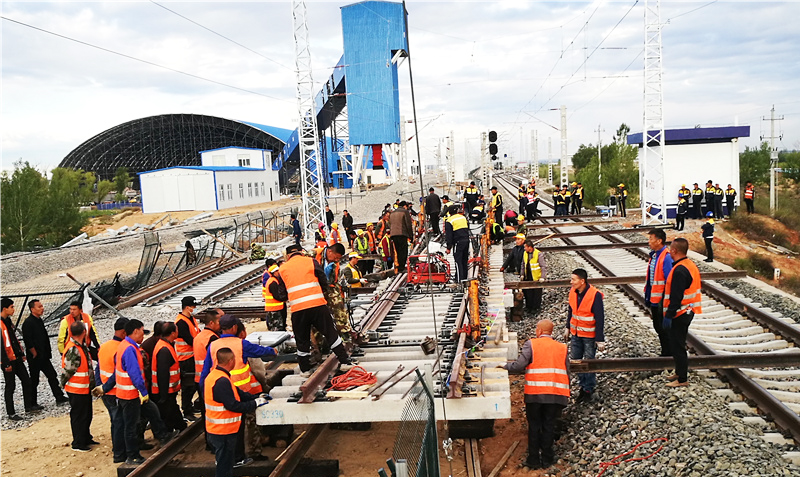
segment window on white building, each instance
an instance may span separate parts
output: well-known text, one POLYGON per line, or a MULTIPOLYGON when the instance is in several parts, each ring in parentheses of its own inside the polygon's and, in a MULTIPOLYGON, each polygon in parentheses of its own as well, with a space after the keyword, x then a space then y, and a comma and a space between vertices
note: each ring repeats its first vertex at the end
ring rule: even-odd
POLYGON ((258 183, 255 183, 255 196, 257 197, 259 196, 259 192, 258 183))
POLYGON ((244 197, 244 187, 243 183, 240 183, 239 186, 239 195, 240 199, 243 199, 244 197))
POLYGON ((232 184, 227 184, 227 192, 228 200, 233 200, 232 184))
POLYGON ((215 166, 225 166, 226 164, 226 160, 225 155, 212 155, 212 165, 215 166))
POLYGON ((242 167, 249 167, 250 165, 250 154, 238 154, 237 157, 239 166, 242 167))
POLYGON ((261 192, 262 196, 266 196, 265 190, 265 186, 264 182, 261 182, 260 184, 261 192))
POLYGON ((219 187, 218 197, 220 202, 225 200, 225 189, 224 185, 220 184, 219 187))
POLYGON ((252 197, 253 196, 253 192, 252 183, 248 183, 248 197, 252 197))

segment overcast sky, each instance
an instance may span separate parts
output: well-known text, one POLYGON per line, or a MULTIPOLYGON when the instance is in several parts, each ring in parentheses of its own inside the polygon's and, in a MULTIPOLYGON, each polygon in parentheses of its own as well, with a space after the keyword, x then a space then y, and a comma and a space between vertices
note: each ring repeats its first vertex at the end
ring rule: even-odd
MULTIPOLYGON (((290 2, 2 2, 2 164, 5 169, 20 158, 47 169, 54 167, 73 149, 96 134, 124 122, 157 114, 190 113, 219 116, 294 129, 297 118, 290 2)), ((409 1, 409 35, 423 160, 433 157, 438 140, 454 131, 456 157, 477 155, 479 132, 494 129, 501 135, 501 151, 516 158, 529 159, 531 129, 539 130, 539 159, 547 157, 547 138, 553 138, 553 156, 560 155, 560 113, 550 109, 567 106, 568 152, 573 153, 580 144, 597 144, 599 124, 603 143, 609 142, 620 123, 626 122, 634 133, 642 130, 644 0, 590 2, 427 2, 409 1)), ((724 0, 699 2, 662 1, 665 127, 751 125, 751 137, 741 139, 741 147, 758 145, 760 135, 768 136, 771 105, 784 120, 775 124, 781 148, 800 148, 800 28, 800 2, 745 2, 724 0)), ((346 2, 308 2, 308 12, 315 81, 323 83, 342 54, 340 9, 346 2)), ((412 118, 408 61, 401 66, 401 109, 406 118, 412 118)))

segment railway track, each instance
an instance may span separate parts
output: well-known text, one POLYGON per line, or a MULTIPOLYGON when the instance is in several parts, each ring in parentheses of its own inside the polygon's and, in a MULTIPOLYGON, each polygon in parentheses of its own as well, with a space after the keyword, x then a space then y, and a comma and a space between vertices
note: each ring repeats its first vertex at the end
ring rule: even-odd
MULTIPOLYGON (((800 328, 792 319, 782 316, 727 289, 715 281, 703 282, 703 313, 696 315, 686 342, 694 352, 701 355, 763 353, 797 353, 800 342, 800 328)), ((765 414, 774 420, 783 431, 800 443, 800 369, 794 367, 779 369, 724 369, 717 372, 765 414)), ((647 253, 640 248, 575 250, 587 264, 591 277, 641 275, 645 269, 647 253)), ((595 225, 563 227, 553 222, 551 230, 557 233, 574 233, 584 228, 587 234, 558 237, 568 245, 579 247, 611 242, 615 243, 630 242, 626 235, 592 235, 587 232, 597 231, 595 225)), ((647 329, 651 329, 651 319, 644 310, 643 283, 618 285, 629 299, 630 309, 647 329)), ((499 178, 498 182, 513 198, 517 191, 507 180, 499 178)), ((573 220, 580 220, 580 216, 568 216, 573 220)))

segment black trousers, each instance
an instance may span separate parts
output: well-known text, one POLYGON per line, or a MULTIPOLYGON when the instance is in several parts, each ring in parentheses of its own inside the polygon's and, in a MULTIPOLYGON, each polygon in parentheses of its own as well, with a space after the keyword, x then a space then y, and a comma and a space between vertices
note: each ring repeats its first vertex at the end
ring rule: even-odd
POLYGON ((457 241, 455 244, 453 252, 453 257, 456 267, 456 283, 468 279, 468 266, 470 242, 469 239, 457 241))
POLYGON ((541 307, 543 290, 542 288, 536 288, 534 289, 523 289, 523 293, 525 298, 525 303, 526 309, 530 311, 537 309, 541 307))
POLYGON ((164 394, 152 395, 155 401, 162 419, 168 431, 176 430, 180 431, 184 430, 187 426, 177 402, 177 393, 166 393, 164 394))
POLYGON ((663 308, 661 304, 654 306, 650 306, 650 312, 653 323, 653 327, 657 334, 659 339, 661 351, 660 352, 660 356, 664 357, 668 356, 672 356, 672 351, 669 336, 670 331, 663 328, 663 308))
POLYGON ((502 224, 503 222, 503 210, 502 206, 500 206, 495 208, 494 215, 494 219, 495 223, 502 224))
POLYGON ((678 381, 682 383, 688 381, 688 357, 686 347, 686 338, 689 328, 694 316, 693 312, 688 312, 673 319, 669 333, 669 337, 672 350, 672 354, 675 364, 675 372, 678 377, 678 381))
POLYGON ((747 209, 747 213, 750 214, 754 213, 754 210, 753 199, 744 199, 747 209))
POLYGON ((696 219, 700 219, 702 216, 702 199, 698 200, 693 200, 693 209, 692 218, 696 219))
POLYGON ((394 247, 398 273, 403 273, 406 269, 406 264, 408 257, 408 237, 401 235, 392 235, 391 238, 394 247))
POLYGON ((72 447, 89 447, 92 438, 90 432, 90 427, 92 420, 92 398, 90 394, 79 394, 67 393, 70 405, 70 422, 73 438, 72 443, 72 447))
POLYGON ((675 229, 681 232, 684 228, 685 222, 685 214, 676 214, 676 224, 675 229))
POLYGON ((233 477, 233 467, 234 463, 245 459, 244 450, 244 434, 243 430, 244 426, 242 425, 236 434, 223 435, 213 434, 208 434, 208 440, 211 446, 214 448, 216 465, 215 477, 233 477))
POLYGON ((437 210, 435 213, 427 214, 429 223, 433 230, 433 234, 437 235, 441 235, 439 213, 437 210))
POLYGON ((724 218, 723 208, 722 204, 722 200, 721 198, 719 199, 715 199, 714 204, 714 210, 715 218, 720 219, 724 218))
POLYGON ((346 363, 349 359, 343 343, 333 320, 330 310, 326 304, 315 307, 293 312, 291 317, 301 371, 305 372, 311 367, 310 363, 311 331, 312 326, 324 336, 327 343, 332 343, 331 348, 341 363, 346 363))
POLYGON ((573 209, 573 215, 577 215, 581 214, 582 209, 582 205, 583 199, 573 199, 572 205, 573 209))
POLYGON ((375 260, 361 260, 357 263, 357 267, 363 276, 365 275, 373 273, 374 269, 375 260))
POLYGON ((527 462, 530 464, 543 464, 548 466, 555 461, 555 456, 553 448, 556 422, 560 416, 564 406, 557 404, 526 403, 526 416, 528 424, 528 455, 527 462))
POLYGON ((526 221, 529 222, 533 221, 534 218, 540 214, 537 207, 538 204, 535 202, 531 203, 529 203, 526 207, 526 221))
POLYGON ((519 199, 519 215, 525 215, 526 209, 526 207, 528 202, 527 198, 523 197, 524 198, 519 199))
POLYGON ((38 388, 40 380, 40 374, 43 373, 47 379, 52 392, 57 401, 62 401, 66 398, 59 384, 57 374, 50 359, 38 357, 29 359, 29 365, 31 382, 32 398, 32 403, 38 403, 38 388))
POLYGON ((157 439, 161 440, 167 437, 168 432, 158 410, 156 404, 151 401, 142 404, 139 398, 129 400, 123 399, 118 399, 117 402, 121 412, 124 428, 124 439, 126 454, 127 458, 136 458, 141 457, 139 450, 139 423, 142 416, 149 421, 153 435, 157 439))
POLYGON ((714 260, 713 249, 713 237, 711 238, 704 238, 705 245, 707 258, 710 260, 714 260))
POLYGON ((111 427, 112 447, 112 451, 115 462, 124 460, 126 459, 124 430, 125 430, 121 409, 119 406, 115 395, 103 395, 102 400, 109 413, 111 427))
POLYGON ((726 199, 726 204, 728 213, 728 217, 732 215, 735 209, 734 199, 726 199))
POLYGON ((620 215, 623 217, 627 217, 627 212, 626 214, 627 209, 626 205, 627 197, 620 197, 619 201, 620 215))
POLYGON ((10 373, 3 367, 4 384, 5 382, 4 396, 7 413, 10 416, 16 414, 13 395, 16 389, 16 378, 19 378, 22 386, 24 406, 26 411, 36 403, 33 397, 31 381, 23 360, 18 358, 11 363, 12 370, 10 373))
POLYGON ((194 367, 194 360, 190 358, 179 362, 181 391, 181 407, 184 413, 193 414, 194 410, 193 403, 193 398, 197 387, 194 381, 195 368, 194 367))

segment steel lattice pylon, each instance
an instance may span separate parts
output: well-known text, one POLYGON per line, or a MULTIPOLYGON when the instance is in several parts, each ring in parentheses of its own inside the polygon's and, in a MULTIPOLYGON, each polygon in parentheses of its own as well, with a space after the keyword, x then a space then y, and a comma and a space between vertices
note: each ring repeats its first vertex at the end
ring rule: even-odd
POLYGON ((304 1, 292 1, 293 33, 295 44, 298 110, 299 116, 299 130, 300 176, 305 233, 307 238, 313 238, 318 223, 324 223, 324 193, 322 175, 321 158, 319 146, 319 134, 314 106, 314 84, 312 74, 308 27, 306 17, 306 6, 304 1))
POLYGON ((664 134, 662 72, 662 42, 660 14, 660 0, 645 0, 645 39, 644 79, 643 148, 640 163, 640 189, 642 209, 642 225, 654 223, 666 223, 666 205, 664 195, 664 134))

